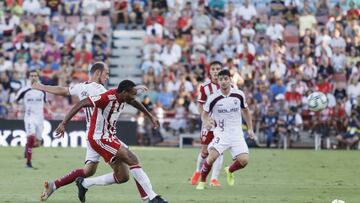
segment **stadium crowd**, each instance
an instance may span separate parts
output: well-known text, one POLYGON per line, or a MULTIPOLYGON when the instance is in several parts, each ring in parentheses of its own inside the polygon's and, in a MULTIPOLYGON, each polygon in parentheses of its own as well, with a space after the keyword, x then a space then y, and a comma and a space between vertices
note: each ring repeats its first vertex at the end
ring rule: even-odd
MULTIPOLYGON (((111 28, 110 14, 111 0, 91 1, 93 0, 63 0, 8 0, 0 2, 0 43, 1 47, 0 56, 0 93, 1 97, 0 102, 0 118, 22 118, 22 105, 15 105, 15 96, 20 88, 28 85, 26 79, 26 72, 34 69, 39 70, 42 84, 68 86, 75 83, 88 81, 88 66, 95 61, 108 61, 108 55, 110 54, 109 39, 109 28, 111 28)), ((75 97, 70 99, 65 100, 61 97, 57 97, 52 95, 48 95, 48 104, 46 110, 46 117, 50 119, 61 119, 75 97)), ((83 119, 84 115, 79 115, 77 119, 83 119)))
MULTIPOLYGON (((356 0, 322 0, 318 1, 280 0, 199 0, 195 1, 157 0, 115 0, 111 11, 109 1, 81 0, 70 1, 50 0, 43 1, 33 0, 15 1, 7 0, 0 13, 2 36, 2 54, 0 60, 1 95, 0 100, 0 116, 8 118, 16 118, 13 112, 13 96, 24 81, 26 69, 40 68, 42 83, 63 85, 86 80, 87 65, 96 60, 106 60, 109 52, 108 41, 108 30, 95 23, 102 17, 111 15, 113 29, 123 24, 125 29, 145 29, 146 33, 142 67, 143 83, 148 86, 149 91, 143 102, 148 108, 156 113, 166 128, 171 129, 175 134, 190 129, 199 128, 199 118, 196 107, 197 92, 202 81, 208 79, 209 63, 214 60, 221 61, 231 72, 234 87, 240 88, 246 93, 249 105, 253 112, 257 129, 264 134, 264 142, 269 146, 274 143, 279 145, 282 137, 289 137, 289 144, 300 139, 299 129, 325 136, 334 135, 342 143, 354 147, 358 139, 360 123, 360 27, 359 23, 360 9, 360 2, 356 0), (314 90, 326 93, 329 103, 328 108, 318 113, 311 112, 307 109, 306 98, 314 90), (81 19, 78 24, 73 23, 73 18, 81 19)), ((54 106, 51 117, 61 117, 70 100, 56 99, 50 105, 54 106)), ((139 114, 139 134, 144 135, 147 129, 141 114, 139 114)))

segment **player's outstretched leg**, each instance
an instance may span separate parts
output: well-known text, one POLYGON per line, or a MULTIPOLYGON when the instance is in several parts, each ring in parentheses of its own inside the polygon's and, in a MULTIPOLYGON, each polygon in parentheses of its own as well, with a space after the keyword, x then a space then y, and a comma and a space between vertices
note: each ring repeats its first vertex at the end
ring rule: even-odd
POLYGON ((40 197, 40 201, 46 201, 51 195, 55 190, 55 186, 54 182, 46 181, 45 181, 44 185, 44 189, 40 197))
POLYGON ((221 170, 222 170, 223 159, 223 155, 220 155, 216 160, 213 165, 212 172, 211 180, 210 182, 210 186, 219 187, 221 186, 218 180, 219 175, 221 170))
POLYGON ((209 153, 209 155, 206 160, 205 160, 201 170, 201 179, 196 188, 197 190, 201 190, 205 189, 205 185, 206 179, 208 175, 211 170, 213 164, 220 155, 220 153, 216 150, 213 148, 212 148, 209 153))
POLYGON ((79 177, 87 177, 91 176, 95 173, 97 168, 98 162, 96 162, 88 161, 84 167, 84 168, 75 169, 70 172, 62 177, 57 179, 54 181, 46 181, 44 184, 44 189, 40 197, 41 202, 42 201, 46 201, 50 196, 50 195, 58 189, 69 184, 73 182, 79 177))
POLYGON ((76 183, 77 188, 78 186, 78 197, 81 202, 85 202, 86 198, 86 196, 85 195, 88 190, 88 189, 83 186, 82 184, 84 180, 84 178, 82 177, 78 177, 75 181, 76 183))
POLYGON ((35 139, 36 139, 35 135, 31 135, 27 137, 27 142, 25 147, 26 159, 27 159, 26 166, 28 168, 33 168, 32 163, 32 151, 35 143, 35 139))
POLYGON ((243 168, 246 166, 249 160, 249 154, 241 154, 236 156, 236 160, 229 166, 225 168, 225 172, 227 176, 227 181, 230 186, 233 186, 235 182, 235 180, 233 172, 234 172, 243 168))
POLYGON ((139 164, 138 158, 137 158, 135 154, 125 147, 120 147, 116 155, 116 159, 120 159, 130 167, 130 171, 135 180, 136 180, 143 189, 148 196, 150 200, 150 203, 167 203, 167 201, 162 198, 157 194, 153 191, 152 186, 150 180, 139 164))
POLYGON ((196 185, 196 184, 201 176, 201 169, 203 164, 205 160, 208 155, 208 153, 206 153, 200 152, 198 155, 196 166, 195 172, 193 174, 191 178, 191 183, 192 185, 196 185))

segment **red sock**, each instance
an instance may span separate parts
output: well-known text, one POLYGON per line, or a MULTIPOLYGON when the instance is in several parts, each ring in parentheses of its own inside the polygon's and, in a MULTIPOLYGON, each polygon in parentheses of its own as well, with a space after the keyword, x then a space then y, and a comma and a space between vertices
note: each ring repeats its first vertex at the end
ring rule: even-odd
POLYGON ((212 165, 208 164, 207 161, 208 160, 205 160, 201 169, 201 182, 206 182, 206 179, 210 171, 211 171, 212 165))
POLYGON ((55 185, 57 189, 61 187, 71 183, 75 181, 76 178, 81 177, 85 177, 85 174, 83 169, 75 169, 66 175, 60 178, 55 181, 55 185))
POLYGON ((35 140, 35 136, 33 135, 31 135, 27 137, 27 143, 25 147, 25 151, 28 164, 29 162, 30 164, 32 157, 32 150, 35 140))
POLYGON ((234 163, 229 167, 229 172, 231 172, 231 173, 242 168, 244 168, 243 164, 242 166, 241 163, 236 160, 237 161, 232 162, 234 163))
POLYGON ((148 197, 148 196, 144 190, 141 186, 135 179, 134 177, 134 179, 136 183, 137 188, 141 196, 141 199, 144 199, 148 197))

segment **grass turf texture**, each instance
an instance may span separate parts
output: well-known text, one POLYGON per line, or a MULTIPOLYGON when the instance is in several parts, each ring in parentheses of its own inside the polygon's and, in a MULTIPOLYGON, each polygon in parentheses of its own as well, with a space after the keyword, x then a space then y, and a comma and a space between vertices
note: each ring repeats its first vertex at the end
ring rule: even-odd
MULTIPOLYGON (((189 184, 189 179, 194 169, 198 149, 152 148, 146 148, 132 147, 131 149, 139 156, 143 167, 149 176, 155 191, 162 195, 172 203, 195 202, 207 203, 212 202, 252 202, 264 203, 271 202, 275 203, 284 202, 304 203, 317 202, 325 203, 335 199, 342 199, 348 203, 359 202, 360 170, 360 157, 358 151, 340 151, 284 150, 251 149, 251 163, 243 170, 235 172, 235 186, 231 187, 227 185, 223 169, 220 176, 221 188, 210 188, 208 185, 206 190, 202 191, 195 190, 195 186, 189 184)), ((0 202, 38 202, 44 180, 53 180, 82 165, 85 154, 85 149, 79 148, 39 148, 34 150, 34 156, 33 166, 40 168, 35 170, 25 168, 25 161, 23 157, 24 148, 8 148, 0 147, 0 202)), ((102 202, 133 203, 141 202, 134 183, 131 178, 131 181, 122 185, 96 186, 90 188, 87 194, 87 202, 92 203, 102 202)), ((58 203, 78 203, 76 185, 73 183, 56 191, 47 202, 58 203)), ((110 172, 110 168, 101 160, 96 176, 110 172)), ((231 163, 230 155, 226 152, 224 166, 231 163)))

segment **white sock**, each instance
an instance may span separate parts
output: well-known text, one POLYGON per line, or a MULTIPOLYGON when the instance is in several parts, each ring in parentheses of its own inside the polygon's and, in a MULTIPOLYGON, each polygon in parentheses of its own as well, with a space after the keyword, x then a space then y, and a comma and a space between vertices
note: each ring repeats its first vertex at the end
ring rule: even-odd
POLYGON ((143 170, 142 168, 132 168, 134 169, 130 169, 130 171, 137 182, 141 185, 145 192, 148 196, 150 200, 151 200, 158 195, 152 190, 152 186, 150 180, 146 174, 143 170))
POLYGON ((198 155, 196 167, 196 172, 200 172, 203 164, 205 160, 202 156, 202 155, 201 151, 198 155))
POLYGON ((212 169, 212 173, 211 180, 214 179, 218 179, 219 174, 222 168, 223 160, 223 155, 220 155, 216 160, 213 165, 212 169))
POLYGON ((89 178, 85 178, 82 184, 85 188, 88 188, 94 185, 98 185, 102 186, 109 185, 116 183, 115 179, 114 178, 114 172, 110 173, 100 176, 89 178))

